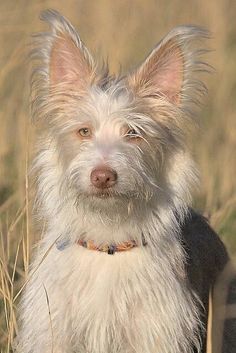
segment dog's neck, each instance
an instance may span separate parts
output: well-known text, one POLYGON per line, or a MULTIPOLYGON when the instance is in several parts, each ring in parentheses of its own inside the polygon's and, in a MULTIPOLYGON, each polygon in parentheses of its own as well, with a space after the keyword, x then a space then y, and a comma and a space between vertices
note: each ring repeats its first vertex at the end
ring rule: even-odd
POLYGON ((147 204, 139 209, 135 209, 123 218, 121 213, 111 219, 104 213, 96 213, 94 210, 84 209, 84 207, 76 207, 68 201, 60 210, 55 217, 51 218, 49 225, 49 233, 52 239, 56 240, 59 248, 63 250, 68 245, 77 243, 81 238, 85 241, 91 241, 97 246, 104 244, 118 244, 131 241, 135 241, 138 244, 142 244, 144 238, 149 247, 158 247, 163 240, 167 238, 169 242, 176 242, 176 237, 178 237, 178 230, 185 211, 179 209, 173 208, 169 205, 165 208, 159 207, 153 207, 153 204, 147 204))

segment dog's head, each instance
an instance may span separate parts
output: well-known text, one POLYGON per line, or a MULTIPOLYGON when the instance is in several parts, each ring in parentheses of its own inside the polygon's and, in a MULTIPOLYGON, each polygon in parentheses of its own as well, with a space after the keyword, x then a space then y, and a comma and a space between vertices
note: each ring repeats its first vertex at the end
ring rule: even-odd
MULTIPOLYGON (((99 203, 101 207, 110 207, 112 202, 136 200, 151 200, 154 194, 160 196, 173 188, 172 181, 175 180, 176 186, 179 173, 191 174, 191 170, 185 164, 185 132, 192 114, 194 104, 198 103, 199 98, 205 91, 204 85, 195 78, 195 72, 205 70, 207 66, 198 59, 204 51, 196 50, 195 41, 208 36, 204 30, 191 26, 178 27, 170 32, 154 49, 140 67, 125 76, 117 78, 109 76, 107 70, 100 69, 82 42, 77 32, 68 21, 55 11, 46 11, 42 17, 51 25, 51 32, 36 36, 36 49, 32 52, 37 64, 34 71, 32 87, 33 99, 33 113, 36 119, 46 127, 45 141, 56 150, 57 165, 61 172, 60 182, 63 190, 71 190, 76 199, 82 198, 92 203, 99 203)), ((182 181, 182 190, 185 187, 182 181)))

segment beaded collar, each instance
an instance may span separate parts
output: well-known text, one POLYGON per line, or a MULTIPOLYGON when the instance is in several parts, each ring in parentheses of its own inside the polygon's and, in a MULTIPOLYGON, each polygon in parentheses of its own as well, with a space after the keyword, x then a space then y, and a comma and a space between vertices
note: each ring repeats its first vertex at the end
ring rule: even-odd
MULTIPOLYGON (((92 241, 91 240, 87 241, 85 241, 81 239, 80 238, 77 242, 77 244, 86 248, 90 250, 95 250, 100 252, 104 252, 110 255, 116 254, 114 253, 117 252, 122 252, 130 250, 138 246, 138 243, 134 240, 127 241, 116 244, 111 244, 109 245, 105 244, 98 246, 92 241)), ((142 244, 144 246, 148 245, 147 244, 143 237, 142 244)))

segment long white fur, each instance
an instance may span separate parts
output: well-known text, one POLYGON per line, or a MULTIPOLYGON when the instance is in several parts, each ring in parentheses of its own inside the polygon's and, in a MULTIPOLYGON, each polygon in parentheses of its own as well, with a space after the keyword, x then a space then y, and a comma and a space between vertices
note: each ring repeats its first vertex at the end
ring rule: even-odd
POLYGON ((48 11, 42 16, 52 26, 52 32, 37 37, 37 47, 33 55, 41 63, 36 65, 33 78, 33 114, 43 130, 38 142, 39 147, 34 166, 36 172, 37 196, 36 200, 37 216, 44 226, 45 231, 35 253, 28 282, 20 304, 20 325, 16 351, 20 353, 189 353, 194 345, 200 350, 199 333, 199 303, 186 278, 185 267, 186 257, 179 238, 180 224, 187 216, 188 207, 191 203, 191 191, 197 180, 195 167, 184 145, 184 132, 185 118, 192 109, 191 93, 195 90, 203 92, 202 85, 189 83, 194 71, 200 64, 196 62, 198 53, 190 45, 194 39, 206 36, 205 32, 193 27, 181 27, 173 31, 164 39, 163 43, 172 37, 181 48, 185 63, 184 69, 186 73, 182 91, 182 106, 175 107, 160 96, 158 101, 151 97, 153 111, 158 111, 161 117, 169 117, 159 124, 149 116, 143 106, 142 99, 133 97, 125 79, 111 81, 105 89, 93 84, 86 99, 82 100, 76 92, 64 110, 59 110, 60 100, 53 99, 49 90, 49 75, 50 51, 59 32, 67 33, 83 52, 87 62, 96 69, 93 60, 73 27, 56 11, 48 11), (119 179, 112 196, 105 200, 91 195, 89 177, 92 169, 104 162, 117 171, 119 179), (135 238, 140 246, 130 251, 109 255, 78 246, 76 242, 82 235, 86 239, 101 243, 116 243, 135 238), (78 146, 76 141, 69 136, 79 123, 89 121, 95 127, 96 139, 78 146), (134 127, 141 135, 145 132, 144 142, 141 146, 125 143, 118 133, 125 124, 134 127), (143 235, 149 246, 141 245, 143 235))

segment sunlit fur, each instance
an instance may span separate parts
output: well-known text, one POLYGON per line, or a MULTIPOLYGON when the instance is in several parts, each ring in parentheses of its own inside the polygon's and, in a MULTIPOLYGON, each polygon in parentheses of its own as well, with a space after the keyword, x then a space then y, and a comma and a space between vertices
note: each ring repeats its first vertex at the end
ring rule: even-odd
MULTIPOLYGON (((110 78, 105 70, 100 71, 75 30, 61 15, 54 11, 46 11, 42 17, 51 25, 51 32, 35 36, 36 48, 33 52, 34 66, 32 81, 32 105, 33 117, 38 127, 38 151, 33 168, 36 173, 37 196, 35 204, 36 216, 42 225, 43 236, 35 253, 28 282, 24 291, 20 307, 20 327, 17 339, 17 352, 22 353, 177 353, 189 353, 195 345, 199 350, 199 303, 186 278, 185 267, 185 254, 179 240, 180 223, 187 217, 188 208, 191 203, 191 192, 197 181, 196 171, 185 144, 186 133, 201 95, 205 93, 205 86, 194 76, 208 67, 198 58, 203 54, 203 50, 195 50, 198 40, 207 36, 206 32, 196 27, 186 26, 175 28, 161 41, 141 67, 126 77, 110 78), (61 36, 70 39, 80 51, 90 70, 89 89, 62 81, 56 85, 50 84, 51 53, 54 43, 61 36), (179 60, 175 67, 181 67, 181 72, 176 75, 176 83, 172 88, 181 87, 174 95, 154 90, 152 79, 161 66, 165 70, 165 46, 168 52, 179 60), (98 165, 107 165, 118 173, 118 183, 106 194, 98 195, 90 181, 90 172, 98 165), (81 236, 96 243, 117 243, 134 238, 140 245, 136 248, 113 256, 81 247, 75 243, 81 236), (82 141, 76 132, 83 126, 90 126, 93 132, 92 138, 82 141), (128 137, 126 133, 129 127, 135 129, 139 136, 128 137), (143 235, 148 245, 142 246, 143 235), (164 56, 158 54, 164 47, 164 56), (178 77, 183 77, 182 81, 178 83, 178 77), (147 82, 142 84, 146 76, 147 82)), ((165 79, 159 87, 166 84, 165 79)))

